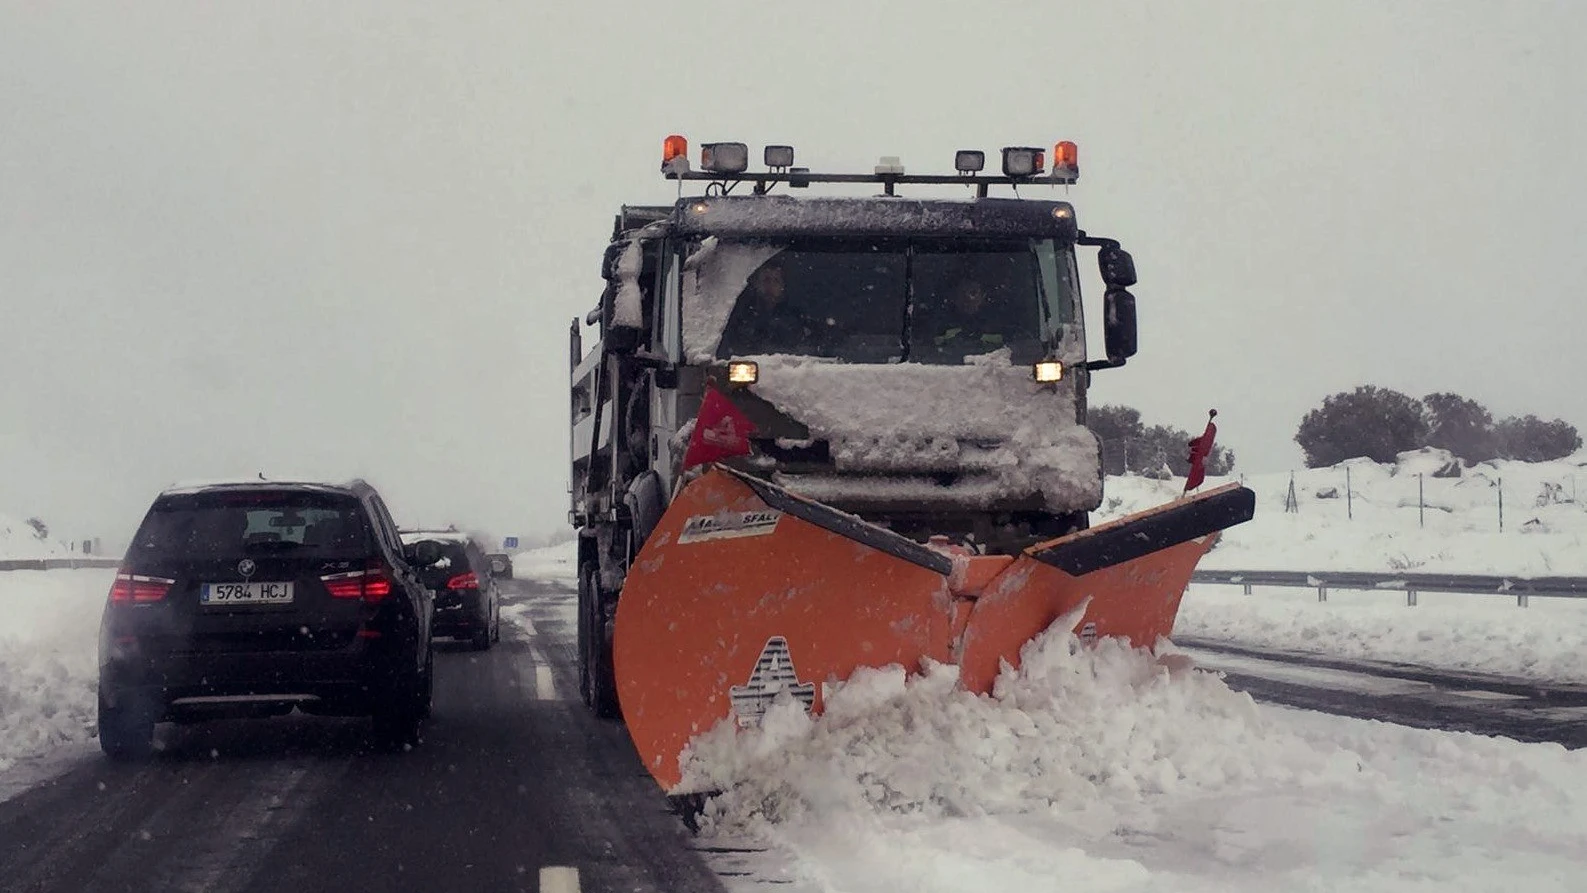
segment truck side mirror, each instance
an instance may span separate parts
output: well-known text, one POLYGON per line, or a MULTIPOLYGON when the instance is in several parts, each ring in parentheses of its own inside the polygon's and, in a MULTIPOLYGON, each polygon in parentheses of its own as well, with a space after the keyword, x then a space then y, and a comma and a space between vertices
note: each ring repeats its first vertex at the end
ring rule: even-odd
POLYGON ((620 286, 618 282, 610 281, 603 292, 599 309, 602 323, 602 339, 608 350, 619 353, 629 353, 638 348, 641 340, 641 329, 632 326, 620 324, 616 321, 616 299, 620 286))
POLYGON ((1135 296, 1120 286, 1107 290, 1104 296, 1104 341, 1109 364, 1122 366, 1127 358, 1136 354, 1138 345, 1136 303, 1135 296))
POLYGON ((601 275, 602 279, 610 281, 616 276, 618 260, 630 243, 626 241, 613 241, 607 247, 602 258, 601 275))
POLYGON ((1115 246, 1105 246, 1098 251, 1098 262, 1102 279, 1109 289, 1124 289, 1137 284, 1137 277, 1133 259, 1129 252, 1115 246))

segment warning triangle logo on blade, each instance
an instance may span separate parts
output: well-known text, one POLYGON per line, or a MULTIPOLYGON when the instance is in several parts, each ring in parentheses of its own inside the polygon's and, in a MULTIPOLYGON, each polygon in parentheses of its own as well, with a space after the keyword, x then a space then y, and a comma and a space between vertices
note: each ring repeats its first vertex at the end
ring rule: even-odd
POLYGON ((765 712, 773 704, 780 693, 784 692, 801 704, 807 714, 812 711, 815 691, 815 683, 799 683, 786 637, 775 636, 768 639, 746 684, 730 686, 729 692, 733 711, 740 728, 758 727, 765 712))

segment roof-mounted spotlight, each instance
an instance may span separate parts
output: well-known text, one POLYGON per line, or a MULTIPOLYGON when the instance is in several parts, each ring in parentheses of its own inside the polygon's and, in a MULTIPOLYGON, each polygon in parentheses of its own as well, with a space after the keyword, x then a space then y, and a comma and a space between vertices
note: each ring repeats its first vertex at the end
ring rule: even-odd
POLYGON ((1029 147, 1004 147, 1002 151, 1002 169, 1005 176, 1012 177, 1030 177, 1043 173, 1045 166, 1045 149, 1029 147))
POLYGON ((899 156, 881 156, 874 169, 874 173, 878 175, 901 175, 905 174, 905 168, 901 161, 899 156))
POLYGON ((766 168, 781 169, 791 167, 794 161, 794 147, 787 145, 766 145, 763 151, 763 160, 766 168))
POLYGON ((748 152, 746 143, 736 142, 702 143, 701 156, 701 166, 703 170, 715 173, 731 174, 745 172, 748 167, 748 152))
POLYGON ((978 150, 957 150, 955 157, 955 169, 962 174, 971 174, 982 171, 985 165, 985 152, 978 150))

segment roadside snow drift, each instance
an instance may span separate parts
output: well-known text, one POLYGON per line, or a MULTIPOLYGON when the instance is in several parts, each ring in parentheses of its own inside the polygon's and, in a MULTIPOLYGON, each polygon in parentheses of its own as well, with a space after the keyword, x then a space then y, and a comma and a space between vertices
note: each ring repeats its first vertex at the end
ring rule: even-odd
POLYGON ((95 689, 97 678, 97 640, 103 603, 114 574, 114 569, 43 571, 15 571, 0 573, 0 706, 0 773, 19 759, 34 755, 60 744, 88 739, 96 734, 95 689))

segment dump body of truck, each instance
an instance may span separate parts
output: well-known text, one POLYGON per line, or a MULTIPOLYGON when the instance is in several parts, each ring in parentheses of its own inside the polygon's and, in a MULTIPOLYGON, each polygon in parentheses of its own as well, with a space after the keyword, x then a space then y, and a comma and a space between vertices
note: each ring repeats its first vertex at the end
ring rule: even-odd
MULTIPOLYGON (((665 162, 669 177, 707 182, 706 194, 620 211, 601 269, 608 288, 585 322, 600 327, 600 342, 585 350, 579 320, 572 326, 572 521, 579 530, 581 691, 601 715, 622 715, 651 773, 669 790, 680 780, 678 759, 691 738, 722 721, 751 726, 770 699, 792 697, 819 712, 822 684, 845 678, 858 666, 958 662, 965 686, 985 691, 1003 660, 1017 664, 1019 647, 1062 615, 1082 611, 1077 631, 1150 645, 1169 633, 1190 572, 1221 529, 1249 518, 1255 501, 1244 487, 1227 487, 1092 530, 1086 520, 1103 498, 1099 442, 1085 426, 1086 392, 1093 372, 1122 365, 1135 350, 1134 262, 1114 241, 1085 235, 1069 202, 988 196, 990 185, 1072 181, 1078 166, 1066 164, 1061 177, 1007 170, 1004 176, 908 177, 890 168, 873 175, 814 175, 789 169, 689 172, 675 153, 665 162), (1078 246, 1096 247, 1102 270, 1106 359, 1087 359, 1078 246), (773 194, 775 187, 858 181, 881 184, 884 195, 807 198, 773 194), (904 198, 895 188, 914 183, 964 183, 976 193, 966 198, 904 198), (690 447, 715 436, 736 446, 715 461, 685 466, 690 447), (705 400, 725 401, 730 415, 695 430, 705 400)), ((740 144, 713 144, 704 156, 732 169, 740 144)))

